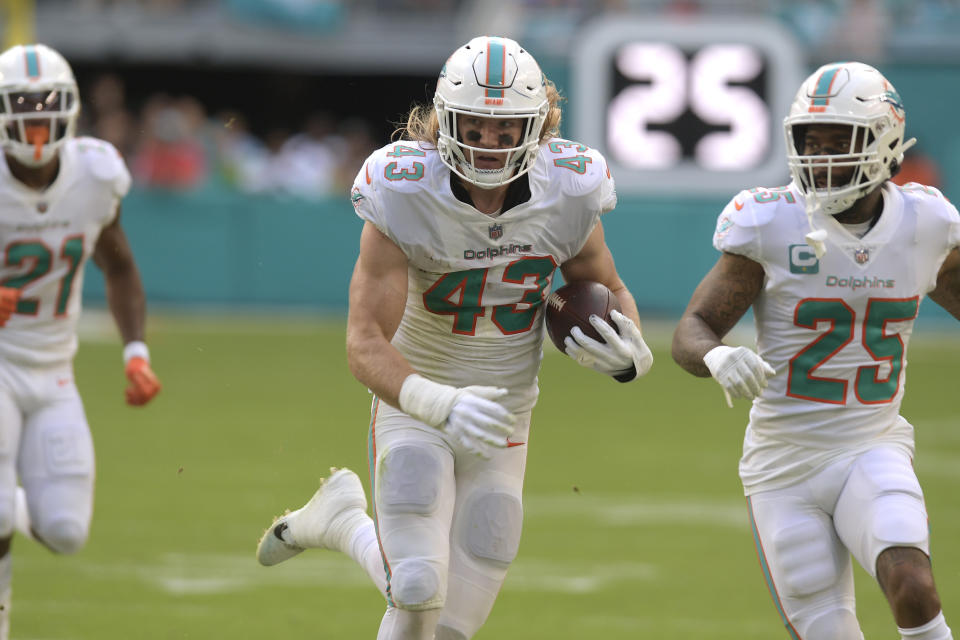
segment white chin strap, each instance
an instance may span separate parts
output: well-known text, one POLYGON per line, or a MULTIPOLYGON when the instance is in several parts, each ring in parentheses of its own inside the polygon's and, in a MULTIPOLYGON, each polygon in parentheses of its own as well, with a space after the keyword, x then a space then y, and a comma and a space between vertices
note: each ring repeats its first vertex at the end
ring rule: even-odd
POLYGON ((20 153, 12 150, 8 151, 9 155, 13 156, 19 163, 31 168, 35 168, 43 166, 49 163, 53 158, 55 154, 55 149, 44 149, 38 160, 32 150, 28 153, 20 153))
POLYGON ((62 139, 54 143, 49 142, 44 144, 39 158, 37 158, 35 148, 33 145, 12 140, 8 140, 3 147, 4 153, 11 156, 21 164, 28 167, 35 168, 43 166, 52 161, 56 155, 58 150, 62 143, 62 139))
POLYGON ((825 242, 827 238, 827 233, 825 229, 817 228, 814 223, 814 213, 820 209, 820 204, 813 198, 807 198, 805 208, 809 226, 811 230, 804 236, 807 243, 814 251, 817 259, 822 258, 826 251, 825 242))
POLYGON ((482 188, 494 188, 504 184, 505 179, 510 177, 507 173, 507 167, 497 169, 474 169, 474 173, 479 186, 482 188))
POLYGON ((468 176, 472 177, 471 183, 483 189, 492 189, 507 184, 516 169, 516 164, 510 166, 497 169, 478 169, 469 164, 469 161, 463 161, 458 164, 460 164, 460 170, 464 177, 468 176))

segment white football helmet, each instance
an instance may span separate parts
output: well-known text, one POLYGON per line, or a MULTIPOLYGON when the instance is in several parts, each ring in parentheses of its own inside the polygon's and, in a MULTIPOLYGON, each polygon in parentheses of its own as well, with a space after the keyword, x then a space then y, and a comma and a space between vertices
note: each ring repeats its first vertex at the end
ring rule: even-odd
POLYGON ((915 138, 905 141, 905 110, 899 94, 879 71, 868 65, 856 62, 824 64, 801 85, 784 122, 788 164, 795 184, 813 206, 830 215, 835 215, 849 209, 857 200, 894 175, 903 161, 904 152, 916 142, 915 138), (803 155, 805 126, 825 124, 849 125, 851 129, 849 152, 841 154, 803 155), (834 169, 854 167, 852 178, 840 184, 834 177, 834 169), (818 188, 814 179, 814 171, 822 172, 826 168, 826 185, 818 188))
POLYGON ((5 152, 25 165, 33 167, 45 165, 54 158, 60 146, 68 139, 74 136, 80 107, 77 84, 70 66, 61 54, 42 44, 14 46, 0 54, 0 144, 5 152))
POLYGON ((483 36, 475 38, 455 51, 446 62, 439 76, 434 102, 439 122, 438 152, 443 162, 458 176, 482 188, 492 188, 509 183, 528 171, 537 157, 542 126, 549 110, 545 81, 539 66, 532 56, 516 42, 508 38, 483 36), (523 133, 516 147, 496 150, 507 153, 503 169, 477 169, 474 164, 474 155, 490 150, 469 145, 458 136, 457 118, 466 116, 493 118, 526 118, 523 133))

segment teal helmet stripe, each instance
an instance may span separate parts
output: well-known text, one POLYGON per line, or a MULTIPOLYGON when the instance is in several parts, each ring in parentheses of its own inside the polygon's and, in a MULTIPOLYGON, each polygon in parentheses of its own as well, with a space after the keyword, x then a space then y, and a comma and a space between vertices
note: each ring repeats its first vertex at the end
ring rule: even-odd
POLYGON ((825 71, 818 79, 814 94, 814 99, 812 104, 818 106, 825 106, 828 104, 830 91, 832 84, 837 74, 841 67, 834 67, 825 71))
MULTIPOLYGON (((490 39, 488 47, 487 66, 487 75, 485 84, 488 86, 498 86, 502 87, 504 84, 505 48, 503 43, 497 39, 490 39)), ((486 88, 485 97, 494 98, 503 98, 504 94, 503 89, 494 89, 486 88)))
POLYGON ((37 78, 40 76, 39 61, 35 47, 31 45, 25 46, 25 51, 27 75, 32 78, 37 78))

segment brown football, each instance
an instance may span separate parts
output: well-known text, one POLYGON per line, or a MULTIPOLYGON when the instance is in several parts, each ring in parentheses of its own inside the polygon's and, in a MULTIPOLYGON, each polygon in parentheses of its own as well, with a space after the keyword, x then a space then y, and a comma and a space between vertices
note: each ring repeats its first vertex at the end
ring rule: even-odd
POLYGON ((552 341, 561 352, 566 352, 564 341, 574 326, 579 326, 586 335, 599 341, 605 342, 589 321, 590 315, 597 315, 611 324, 610 312, 614 310, 621 311, 620 305, 615 295, 602 283, 590 281, 574 281, 557 289, 547 297, 545 308, 545 317, 547 332, 552 341))

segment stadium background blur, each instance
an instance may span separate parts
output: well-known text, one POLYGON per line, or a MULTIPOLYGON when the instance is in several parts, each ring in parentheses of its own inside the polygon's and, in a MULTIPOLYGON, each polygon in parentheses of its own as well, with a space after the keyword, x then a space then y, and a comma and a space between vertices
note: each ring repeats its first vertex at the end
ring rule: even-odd
MULTIPOLYGON (((613 62, 625 38, 662 40, 680 50, 688 75, 674 91, 694 95, 694 54, 711 43, 756 45, 764 68, 728 83, 756 92, 766 106, 769 125, 756 130, 765 150, 747 171, 704 171, 689 148, 711 128, 681 104, 682 115, 645 124, 685 140, 684 159, 667 168, 633 167, 622 157, 616 176, 621 204, 604 222, 621 273, 636 295, 658 363, 649 377, 636 385, 611 385, 546 347, 537 433, 528 468, 524 542, 493 616, 478 638, 785 638, 758 571, 735 469, 747 406, 726 411, 716 384, 687 377, 669 359, 669 333, 697 281, 717 258, 709 243, 717 214, 738 189, 787 183, 779 123, 800 80, 823 62, 852 58, 879 66, 907 104, 907 135, 919 137, 902 176, 936 186, 955 202, 960 195, 960 138, 954 113, 960 100, 960 5, 948 0, 50 0, 4 0, 0 7, 4 45, 37 40, 61 50, 76 70, 83 106, 80 132, 109 140, 122 151, 136 179, 122 217, 148 290, 152 355, 166 388, 151 408, 135 412, 122 405, 117 335, 105 319, 102 277, 88 268, 78 376, 98 449, 97 509, 90 546, 77 557, 57 558, 21 541, 17 543, 13 627, 15 638, 137 638, 374 637, 382 602, 348 560, 317 553, 269 571, 254 564, 254 541, 278 509, 303 503, 328 465, 364 468, 368 396, 347 371, 342 345, 346 294, 361 225, 348 204, 349 185, 368 153, 386 142, 412 102, 429 102, 443 59, 474 34, 493 33, 514 37, 532 52, 566 97, 563 134, 617 157, 617 136, 609 134, 614 94, 638 80, 613 62)), ((960 516, 956 494, 960 445, 952 396, 960 347, 952 319, 925 302, 914 343, 905 413, 918 429, 918 471, 931 509, 936 570, 948 620, 960 623, 960 516)), ((859 571, 860 614, 868 638, 892 637, 892 620, 875 586, 859 571)))
MULTIPOLYGON (((615 171, 622 204, 610 219, 621 270, 628 274, 656 273, 680 246, 684 260, 673 260, 671 277, 658 279, 640 292, 645 312, 675 316, 714 256, 708 244, 717 212, 739 189, 787 183, 779 123, 800 80, 822 62, 855 58, 881 67, 905 98, 909 133, 919 138, 904 175, 938 186, 953 198, 960 169, 960 143, 949 116, 959 97, 960 44, 953 36, 960 21, 958 3, 939 0, 696 1, 692 0, 360 0, 40 0, 35 7, 36 38, 61 50, 75 67, 84 107, 80 132, 107 139, 121 149, 136 179, 126 218, 153 306, 276 306, 342 311, 359 222, 345 206, 350 184, 367 153, 385 143, 412 103, 430 101, 440 64, 451 51, 478 32, 512 36, 530 49, 567 98, 563 134, 613 154, 607 140, 575 122, 603 122, 609 100, 578 89, 577 62, 604 43, 604 35, 584 36, 597 22, 696 25, 720 39, 748 20, 752 31, 773 33, 781 48, 797 52, 785 63, 767 66, 766 74, 770 148, 762 183, 732 171, 705 194, 696 190, 703 171, 665 191, 644 192, 670 174, 669 168, 638 175, 615 171), (306 281, 295 274, 314 274, 306 281)), ((88 301, 102 301, 102 288, 95 275, 87 288, 88 301)), ((597 65, 581 75, 607 73, 597 65)), ((674 127, 697 125, 677 118, 674 127)))

